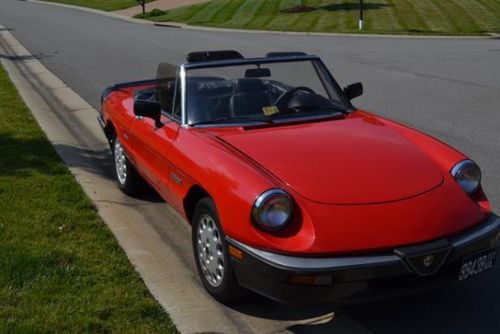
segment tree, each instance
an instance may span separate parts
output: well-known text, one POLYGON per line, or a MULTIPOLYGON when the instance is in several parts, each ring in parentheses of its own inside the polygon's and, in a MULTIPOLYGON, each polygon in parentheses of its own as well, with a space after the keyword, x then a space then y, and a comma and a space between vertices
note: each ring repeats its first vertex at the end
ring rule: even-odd
POLYGON ((146 1, 148 0, 137 0, 138 4, 139 3, 142 8, 142 14, 145 14, 146 12, 145 8, 146 4, 146 1))

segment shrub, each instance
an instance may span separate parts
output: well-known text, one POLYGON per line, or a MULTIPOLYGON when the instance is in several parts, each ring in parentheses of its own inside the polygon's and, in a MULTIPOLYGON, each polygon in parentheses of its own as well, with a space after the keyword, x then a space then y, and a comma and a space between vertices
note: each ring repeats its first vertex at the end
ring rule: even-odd
POLYGON ((153 17, 165 15, 167 14, 167 11, 166 11, 159 9, 156 8, 152 10, 148 13, 149 15, 149 16, 153 17))

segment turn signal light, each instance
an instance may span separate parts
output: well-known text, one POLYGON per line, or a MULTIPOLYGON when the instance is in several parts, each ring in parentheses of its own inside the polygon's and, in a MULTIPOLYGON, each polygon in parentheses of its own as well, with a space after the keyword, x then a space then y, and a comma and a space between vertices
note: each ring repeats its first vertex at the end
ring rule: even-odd
POLYGON ((240 260, 244 259, 243 258, 243 252, 235 247, 230 245, 228 247, 229 255, 234 258, 240 260))
POLYGON ((331 276, 290 276, 289 279, 289 283, 293 284, 302 285, 331 285, 333 281, 331 276))

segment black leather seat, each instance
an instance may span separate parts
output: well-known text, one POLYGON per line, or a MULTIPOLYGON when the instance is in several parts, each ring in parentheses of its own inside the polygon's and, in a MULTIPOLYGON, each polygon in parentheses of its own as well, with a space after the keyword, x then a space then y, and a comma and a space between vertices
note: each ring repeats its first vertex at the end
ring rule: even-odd
POLYGON ((268 89, 260 79, 250 78, 246 79, 239 79, 235 81, 234 92, 230 102, 232 113, 234 117, 252 115, 261 115, 263 107, 271 106, 272 104, 271 98, 268 89))
POLYGON ((187 103, 188 107, 188 123, 194 123, 229 118, 231 117, 229 104, 230 100, 230 96, 232 96, 233 86, 231 81, 222 80, 207 79, 201 78, 203 79, 192 79, 187 81, 187 91, 190 92, 187 103))

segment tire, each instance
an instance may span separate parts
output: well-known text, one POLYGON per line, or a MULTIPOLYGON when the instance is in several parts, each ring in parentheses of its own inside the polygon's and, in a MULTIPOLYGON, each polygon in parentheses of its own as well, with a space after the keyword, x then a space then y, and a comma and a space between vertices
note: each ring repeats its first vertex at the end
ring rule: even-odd
POLYGON ((199 201, 194 212, 192 224, 192 238, 193 252, 199 276, 206 290, 217 300, 223 303, 226 303, 238 301, 244 295, 243 291, 239 286, 228 255, 227 246, 214 203, 212 199, 206 197, 199 201))
POLYGON ((133 195, 137 194, 144 184, 143 180, 134 167, 130 162, 124 151, 119 139, 116 135, 112 141, 112 149, 114 166, 115 172, 115 176, 119 187, 125 194, 129 195, 133 195))

